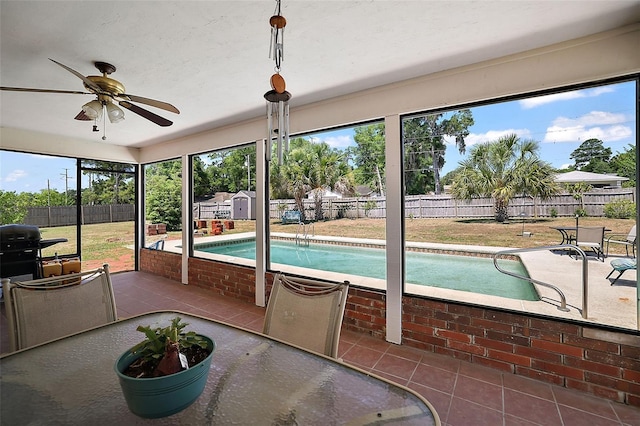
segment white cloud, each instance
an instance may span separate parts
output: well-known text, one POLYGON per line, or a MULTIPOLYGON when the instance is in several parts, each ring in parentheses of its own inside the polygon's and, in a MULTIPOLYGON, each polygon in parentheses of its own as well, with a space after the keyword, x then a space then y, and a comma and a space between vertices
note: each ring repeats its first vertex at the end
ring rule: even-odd
POLYGON ((314 142, 318 142, 322 141, 328 144, 332 148, 344 149, 350 146, 354 146, 354 141, 352 137, 348 135, 341 135, 339 136, 334 136, 323 138, 312 138, 314 142))
POLYGON ((609 142, 625 139, 632 135, 632 131, 626 124, 627 120, 624 114, 618 114, 600 111, 594 111, 577 118, 557 117, 547 129, 543 142, 576 142, 594 138, 609 142))
POLYGON ((4 179, 5 182, 14 182, 18 180, 27 176, 28 176, 28 174, 25 170, 16 169, 7 174, 7 175, 4 179))
MULTIPOLYGON (((531 132, 527 129, 506 129, 502 130, 491 130, 487 132, 479 134, 477 133, 470 133, 465 139, 466 148, 476 144, 494 141, 504 136, 515 134, 522 139, 527 139, 531 138, 531 132)), ((455 146, 455 137, 445 137, 445 144, 455 146)))
POLYGON ((524 99, 519 101, 520 106, 524 109, 529 109, 550 103, 575 99, 582 98, 596 97, 602 94, 613 92, 613 87, 597 87, 599 88, 581 90, 554 94, 524 99))

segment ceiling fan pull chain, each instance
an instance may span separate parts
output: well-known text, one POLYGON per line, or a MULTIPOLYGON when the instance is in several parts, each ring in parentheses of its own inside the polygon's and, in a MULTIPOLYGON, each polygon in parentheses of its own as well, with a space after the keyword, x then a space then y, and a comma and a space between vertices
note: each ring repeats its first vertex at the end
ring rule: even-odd
POLYGON ((102 139, 104 142, 107 138, 106 137, 106 115, 108 114, 103 114, 103 134, 102 139))

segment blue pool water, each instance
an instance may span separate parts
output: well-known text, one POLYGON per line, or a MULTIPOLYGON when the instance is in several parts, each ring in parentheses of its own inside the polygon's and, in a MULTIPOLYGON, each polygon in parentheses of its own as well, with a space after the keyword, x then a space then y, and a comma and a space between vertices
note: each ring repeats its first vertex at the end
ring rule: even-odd
MULTIPOLYGON (((494 267, 492 259, 488 258, 413 252, 406 252, 405 258, 407 283, 458 290, 522 300, 540 300, 531 283, 498 272, 494 267)), ((301 267, 382 279, 386 279, 386 258, 385 251, 381 249, 320 244, 311 244, 307 246, 300 246, 290 242, 276 240, 271 242, 271 262, 301 267)), ((195 247, 199 251, 238 257, 255 260, 255 241, 243 241, 238 243, 195 247)), ((529 276, 519 261, 500 260, 501 268, 526 276, 529 276)))

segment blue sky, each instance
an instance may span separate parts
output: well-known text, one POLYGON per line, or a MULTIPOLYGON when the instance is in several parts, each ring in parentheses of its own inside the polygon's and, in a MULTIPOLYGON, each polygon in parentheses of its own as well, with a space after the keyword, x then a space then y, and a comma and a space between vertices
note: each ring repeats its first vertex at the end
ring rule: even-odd
MULTIPOLYGON (((635 145, 635 82, 624 83, 545 96, 472 108, 475 123, 470 129, 470 134, 466 139, 467 150, 465 155, 460 155, 452 140, 448 143, 445 155, 445 165, 441 173, 442 176, 457 167, 459 161, 465 158, 471 147, 475 144, 494 140, 503 135, 514 133, 524 139, 532 139, 540 142, 540 157, 558 169, 573 164, 569 155, 587 139, 596 138, 602 140, 605 146, 611 148, 614 155, 627 149, 630 144, 635 145)), ((351 128, 313 135, 318 139, 326 142, 333 147, 343 149, 348 146, 355 145, 351 128)))
MULTIPOLYGON (((625 150, 631 144, 635 144, 635 82, 628 82, 594 88, 473 108, 472 112, 475 121, 466 140, 468 153, 470 147, 477 143, 494 140, 502 135, 514 133, 525 139, 532 139, 540 142, 540 156, 557 168, 571 164, 570 154, 583 142, 591 137, 601 139, 606 147, 610 147, 614 155, 625 150)), ((51 189, 64 192, 66 179, 69 188, 76 188, 75 159, 69 159, 1 151, 0 156, 0 189, 6 191, 27 192, 38 192, 50 185, 51 189)), ((343 149, 354 144, 352 128, 312 135, 333 147, 343 149)), ((466 155, 460 155, 454 144, 448 143, 445 155, 446 162, 441 175, 453 170, 466 155)))
POLYGON ((0 156, 0 189, 5 191, 26 192, 32 192, 36 193, 43 189, 47 189, 47 185, 59 192, 65 192, 65 179, 69 189, 76 189, 76 160, 65 158, 1 151, 0 156))

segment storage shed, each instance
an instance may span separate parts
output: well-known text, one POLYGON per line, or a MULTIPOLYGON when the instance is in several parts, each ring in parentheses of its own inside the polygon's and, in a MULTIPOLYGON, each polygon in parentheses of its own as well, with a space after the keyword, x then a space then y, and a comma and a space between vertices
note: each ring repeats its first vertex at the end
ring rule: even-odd
POLYGON ((231 219, 236 220, 250 219, 255 221, 256 217, 256 195, 255 191, 240 191, 231 198, 231 219))

